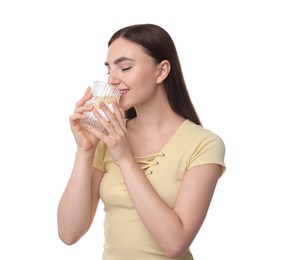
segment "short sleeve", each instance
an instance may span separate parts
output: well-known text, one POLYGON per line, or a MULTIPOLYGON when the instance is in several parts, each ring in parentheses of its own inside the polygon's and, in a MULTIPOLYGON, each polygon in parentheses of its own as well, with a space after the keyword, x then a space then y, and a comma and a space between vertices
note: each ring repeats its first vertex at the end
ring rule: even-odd
POLYGON ((224 160, 225 154, 225 145, 222 139, 217 135, 209 131, 204 129, 198 136, 194 142, 198 144, 189 163, 188 169, 193 167, 195 166, 212 163, 214 164, 218 164, 222 166, 222 170, 221 175, 225 172, 226 168, 224 160))

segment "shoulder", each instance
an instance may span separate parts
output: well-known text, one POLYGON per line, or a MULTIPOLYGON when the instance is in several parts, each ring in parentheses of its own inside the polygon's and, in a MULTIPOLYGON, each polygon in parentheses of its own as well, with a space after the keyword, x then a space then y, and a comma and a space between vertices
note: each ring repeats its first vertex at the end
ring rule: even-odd
POLYGON ((225 156, 225 146, 224 142, 221 137, 212 131, 201 126, 195 124, 189 121, 185 124, 187 125, 184 127, 188 129, 184 131, 187 133, 187 139, 185 140, 190 140, 190 146, 193 150, 193 155, 190 160, 190 167, 195 166, 201 164, 210 163, 214 163, 219 164, 223 166, 223 171, 225 168, 224 158, 225 156))
POLYGON ((192 159, 192 158, 201 157, 205 156, 206 157, 216 156, 223 159, 225 152, 225 146, 222 138, 210 130, 209 130, 186 119, 176 132, 173 139, 169 143, 167 147, 171 149, 176 153, 182 154, 186 154, 186 157, 192 159))
POLYGON ((194 123, 188 120, 186 120, 183 124, 180 130, 180 135, 187 140, 191 139, 194 143, 202 144, 207 143, 214 143, 224 147, 224 143, 221 137, 212 131, 194 123))

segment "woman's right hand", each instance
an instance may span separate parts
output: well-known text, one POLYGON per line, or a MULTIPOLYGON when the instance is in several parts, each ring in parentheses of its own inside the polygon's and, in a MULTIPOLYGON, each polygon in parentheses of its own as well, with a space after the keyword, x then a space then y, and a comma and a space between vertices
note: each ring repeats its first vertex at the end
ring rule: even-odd
POLYGON ((99 139, 86 128, 81 125, 80 120, 85 119, 86 116, 82 114, 86 111, 91 111, 93 110, 93 106, 84 106, 85 102, 89 100, 92 96, 91 89, 92 88, 88 87, 83 97, 76 103, 76 107, 73 114, 69 117, 71 129, 78 147, 78 149, 85 151, 89 151, 95 149, 99 141, 99 139))

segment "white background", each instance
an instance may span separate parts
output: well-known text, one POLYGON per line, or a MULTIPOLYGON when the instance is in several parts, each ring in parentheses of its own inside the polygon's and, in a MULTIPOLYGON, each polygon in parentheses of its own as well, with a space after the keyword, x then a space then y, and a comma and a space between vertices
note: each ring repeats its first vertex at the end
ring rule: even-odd
POLYGON ((96 259, 101 259, 103 240, 103 209, 101 205, 91 230, 74 246, 66 246, 58 239, 56 216, 57 205, 70 174, 74 157, 75 144, 69 128, 68 118, 76 103, 92 80, 107 80, 104 64, 108 39, 118 28, 137 23, 156 23, 165 28, 171 35, 177 47, 190 94, 205 127, 220 135, 226 144, 226 157, 227 171, 220 180, 206 220, 191 248, 196 260, 283 259, 282 244, 283 227, 282 198, 282 128, 283 46, 283 10, 279 1, 244 0, 232 1, 175 1, 167 0, 122 1, 110 0, 106 1, 14 0, 0 0, 0 111, 1 115, 0 140, 0 240, 0 259, 96 259))

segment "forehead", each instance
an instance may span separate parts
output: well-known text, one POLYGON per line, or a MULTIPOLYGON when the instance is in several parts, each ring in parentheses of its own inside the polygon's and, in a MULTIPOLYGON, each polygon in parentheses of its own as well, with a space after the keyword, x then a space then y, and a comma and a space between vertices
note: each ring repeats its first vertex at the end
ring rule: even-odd
POLYGON ((109 46, 107 54, 107 61, 108 63, 112 63, 116 60, 122 57, 126 57, 135 60, 150 58, 150 56, 145 53, 145 51, 142 46, 130 41, 123 38, 119 38, 115 40, 114 40, 110 46, 109 46))

